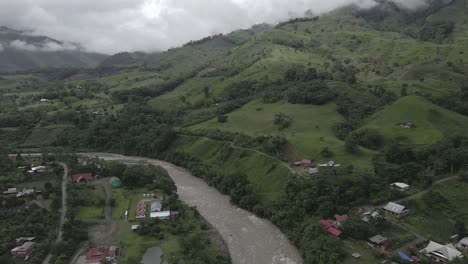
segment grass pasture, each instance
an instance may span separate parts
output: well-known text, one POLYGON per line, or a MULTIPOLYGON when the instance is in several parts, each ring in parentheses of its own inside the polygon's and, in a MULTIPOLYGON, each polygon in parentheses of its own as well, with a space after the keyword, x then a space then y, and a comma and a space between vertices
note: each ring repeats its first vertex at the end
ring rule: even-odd
POLYGON ((363 127, 364 128, 376 130, 387 139, 394 138, 406 139, 410 143, 418 145, 424 145, 433 144, 441 140, 444 136, 451 135, 468 131, 468 118, 462 115, 445 109, 433 104, 420 96, 408 96, 398 100, 388 107, 372 116, 363 127), (400 128, 399 124, 403 122, 411 122, 415 124, 416 128, 406 129, 400 128))
POLYGON ((408 217, 402 218, 402 222, 416 231, 438 242, 449 242, 449 237, 457 233, 455 226, 457 220, 464 222, 466 227, 468 224, 468 191, 468 183, 464 182, 450 182, 437 187, 430 193, 419 199, 408 202, 407 205, 411 211, 408 217))
POLYGON ((350 155, 345 152, 344 143, 335 137, 332 129, 335 124, 343 121, 343 117, 336 112, 336 105, 332 103, 320 106, 310 105, 290 104, 286 102, 280 102, 272 104, 262 104, 256 100, 233 112, 228 115, 228 121, 225 123, 220 123, 215 119, 195 125, 189 128, 195 130, 216 129, 247 134, 251 136, 270 135, 284 135, 294 146, 298 157, 312 159, 319 161, 327 161, 320 156, 320 151, 325 147, 331 148, 335 155, 332 159, 343 164, 353 164, 362 167, 367 168, 371 166, 371 158, 373 153, 369 150, 361 149, 361 155, 350 155), (292 123, 289 127, 281 131, 274 125, 273 120, 276 113, 282 113, 292 118, 292 123))
POLYGON ((41 127, 37 127, 33 129, 31 134, 29 136, 21 146, 22 147, 26 148, 46 146, 52 144, 63 131, 64 129, 68 127, 68 125, 51 125, 49 126, 41 127))

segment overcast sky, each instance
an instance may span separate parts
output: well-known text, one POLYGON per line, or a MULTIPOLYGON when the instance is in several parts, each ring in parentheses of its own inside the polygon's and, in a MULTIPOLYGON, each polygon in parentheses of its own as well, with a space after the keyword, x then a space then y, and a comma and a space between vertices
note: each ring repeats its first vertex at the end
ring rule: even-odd
MULTIPOLYGON (((260 22, 274 23, 293 17, 300 16, 309 9, 318 14, 328 11, 337 7, 356 2, 367 7, 374 0, 13 0, 0 0, 0 24, 19 29, 33 29, 35 34, 40 34, 61 40, 81 43, 89 51, 93 51, 110 54, 122 51, 153 51, 162 50, 213 34, 226 33, 241 28, 247 28, 260 22)), ((394 0, 411 4, 424 0, 394 0)))

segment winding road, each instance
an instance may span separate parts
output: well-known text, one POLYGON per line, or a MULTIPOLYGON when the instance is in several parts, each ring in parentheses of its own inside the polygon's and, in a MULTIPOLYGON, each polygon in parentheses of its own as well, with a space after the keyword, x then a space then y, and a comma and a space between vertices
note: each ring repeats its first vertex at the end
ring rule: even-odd
MULTIPOLYGON (((62 183, 61 187, 62 197, 60 213, 60 220, 58 232, 56 240, 56 242, 61 242, 63 239, 63 226, 66 220, 67 208, 67 186, 68 170, 68 166, 64 163, 58 163, 64 168, 62 183)), ((42 264, 49 264, 52 255, 50 252, 43 261, 42 264)))
POLYGON ((206 220, 216 228, 226 242, 231 256, 233 264, 303 264, 302 259, 298 251, 281 231, 269 221, 258 218, 249 212, 232 205, 228 196, 222 194, 214 188, 209 186, 202 180, 194 176, 186 170, 167 162, 141 157, 131 157, 114 154, 104 153, 83 153, 80 155, 91 157, 97 157, 104 160, 110 160, 127 164, 149 164, 161 166, 167 170, 170 176, 174 181, 177 187, 177 192, 181 200, 190 206, 194 206, 206 220))

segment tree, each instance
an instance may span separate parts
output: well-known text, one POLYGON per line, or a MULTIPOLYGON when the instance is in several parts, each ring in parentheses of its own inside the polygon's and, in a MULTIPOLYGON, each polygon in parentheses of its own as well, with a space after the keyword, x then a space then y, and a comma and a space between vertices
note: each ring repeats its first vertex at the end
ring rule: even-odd
POLYGON ((349 153, 354 154, 358 152, 358 140, 355 136, 354 134, 351 134, 347 136, 345 140, 345 150, 349 153))
POLYGON ((334 156, 334 152, 328 147, 324 147, 324 149, 323 147, 320 153, 322 156, 322 157, 326 158, 330 158, 334 156))
POLYGON ((218 115, 217 117, 217 121, 220 123, 226 123, 228 119, 228 116, 226 115, 218 115))
POLYGON ((279 128, 277 129, 282 130, 290 126, 291 122, 291 118, 288 116, 282 113, 278 113, 274 115, 273 123, 279 128))

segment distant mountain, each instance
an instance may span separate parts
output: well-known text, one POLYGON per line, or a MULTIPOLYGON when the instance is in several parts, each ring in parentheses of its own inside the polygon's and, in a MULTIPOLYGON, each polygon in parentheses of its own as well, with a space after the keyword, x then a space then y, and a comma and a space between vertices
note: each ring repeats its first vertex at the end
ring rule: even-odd
POLYGON ((143 63, 148 54, 141 52, 121 52, 116 54, 105 59, 99 66, 102 67, 126 67, 143 63))
POLYGON ((63 42, 46 36, 36 36, 27 31, 21 31, 2 26, 0 28, 0 72, 7 72, 29 70, 44 68, 82 68, 95 67, 108 56, 101 54, 85 52, 79 44, 67 42, 63 42))

